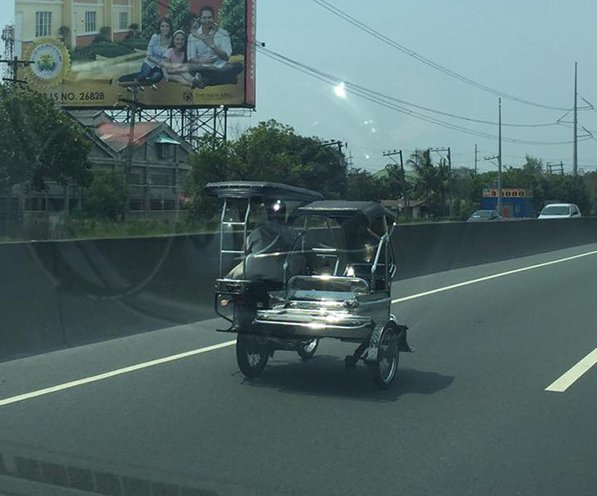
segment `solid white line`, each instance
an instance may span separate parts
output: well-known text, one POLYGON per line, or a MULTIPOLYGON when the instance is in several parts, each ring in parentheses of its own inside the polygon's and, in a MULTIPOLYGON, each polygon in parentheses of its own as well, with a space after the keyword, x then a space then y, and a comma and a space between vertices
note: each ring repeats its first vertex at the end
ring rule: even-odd
POLYGON ((115 370, 101 374, 38 390, 28 393, 0 400, 0 406, 3 406, 50 394, 79 386, 103 380, 120 375, 162 364, 227 347, 237 343, 233 340, 214 345, 177 354, 115 370))
POLYGON ((597 364, 597 348, 590 353, 545 389, 545 391, 558 392, 564 392, 576 381, 584 374, 589 371, 591 367, 597 364))
POLYGON ((552 261, 512 270, 483 277, 447 286, 424 292, 392 300, 393 304, 427 296, 474 284, 527 271, 565 262, 597 254, 597 250, 552 261))

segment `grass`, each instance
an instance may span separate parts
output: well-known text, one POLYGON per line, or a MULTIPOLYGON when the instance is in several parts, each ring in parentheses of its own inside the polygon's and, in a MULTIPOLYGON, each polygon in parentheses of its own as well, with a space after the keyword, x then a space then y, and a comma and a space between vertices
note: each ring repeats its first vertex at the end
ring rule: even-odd
POLYGON ((0 243, 36 240, 98 239, 111 238, 162 236, 185 234, 193 234, 217 231, 217 226, 215 222, 191 222, 186 220, 176 221, 140 219, 121 221, 113 221, 84 218, 71 218, 50 228, 49 223, 40 223, 30 226, 13 235, 0 235, 0 243))

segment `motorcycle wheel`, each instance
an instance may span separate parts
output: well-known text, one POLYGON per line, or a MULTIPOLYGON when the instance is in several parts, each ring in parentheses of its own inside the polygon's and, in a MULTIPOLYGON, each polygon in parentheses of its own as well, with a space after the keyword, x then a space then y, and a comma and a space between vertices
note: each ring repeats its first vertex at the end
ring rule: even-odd
POLYGON ((260 376, 268 362, 269 354, 269 347, 265 342, 261 342, 257 336, 248 334, 238 334, 236 344, 236 351, 237 363, 242 373, 249 379, 254 379, 260 376))
POLYGON ((375 381, 380 388, 386 389, 390 386, 396 375, 399 360, 398 337, 396 330, 392 326, 388 326, 383 329, 380 339, 378 361, 370 365, 369 368, 375 381))
POLYGON ((298 348, 297 352, 302 360, 307 360, 311 359, 314 355, 318 347, 319 341, 320 339, 316 338, 298 348))

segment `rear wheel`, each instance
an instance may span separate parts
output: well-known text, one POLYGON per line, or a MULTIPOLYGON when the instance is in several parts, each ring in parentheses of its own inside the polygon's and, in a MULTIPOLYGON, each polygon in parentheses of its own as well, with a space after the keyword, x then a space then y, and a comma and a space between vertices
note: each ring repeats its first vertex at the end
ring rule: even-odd
POLYGON ((267 364, 269 356, 269 346, 257 336, 249 334, 238 334, 236 344, 236 355, 239 368, 244 375, 249 379, 253 379, 259 377, 267 364))
POLYGON ((307 360, 311 359, 314 355, 318 347, 319 340, 320 339, 316 338, 300 346, 297 350, 298 354, 303 360, 307 360))
POLYGON ((375 381, 379 387, 385 389, 389 387, 396 375, 399 360, 398 337, 396 330, 393 326, 386 326, 382 331, 379 343, 378 361, 369 365, 369 368, 375 381))

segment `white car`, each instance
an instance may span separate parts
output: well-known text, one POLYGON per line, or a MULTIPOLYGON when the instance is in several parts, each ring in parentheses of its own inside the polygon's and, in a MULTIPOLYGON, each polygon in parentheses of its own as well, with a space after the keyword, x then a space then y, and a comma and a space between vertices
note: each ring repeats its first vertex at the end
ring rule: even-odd
POLYGON ((568 203, 554 203, 548 205, 543 208, 538 217, 540 219, 552 219, 575 218, 581 218, 582 216, 579 208, 576 204, 568 203))

